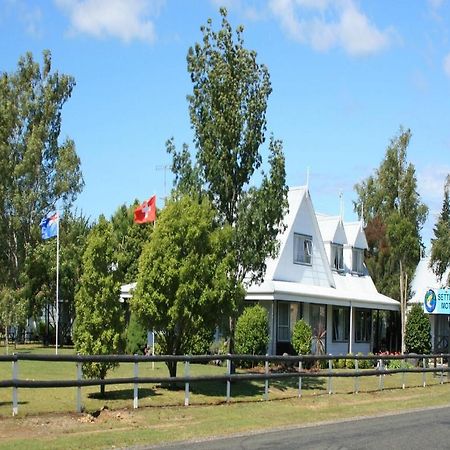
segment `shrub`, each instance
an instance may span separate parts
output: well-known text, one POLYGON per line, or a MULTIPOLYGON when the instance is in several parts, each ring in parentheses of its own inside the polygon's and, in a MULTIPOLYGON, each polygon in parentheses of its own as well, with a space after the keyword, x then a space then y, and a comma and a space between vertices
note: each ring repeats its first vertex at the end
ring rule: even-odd
POLYGON ((188 347, 188 353, 195 355, 205 355, 209 353, 210 347, 214 339, 214 330, 209 330, 206 328, 201 328, 195 333, 190 340, 188 347))
POLYGON ((355 362, 352 353, 348 353, 347 358, 345 361, 345 365, 346 369, 354 369, 355 367, 355 362))
MULTIPOLYGON (((344 357, 338 359, 333 362, 335 368, 338 369, 344 369, 346 364, 346 361, 344 357)), ((342 356, 341 354, 340 356, 342 356)))
POLYGON ((408 315, 405 330, 405 342, 406 352, 408 353, 427 354, 431 352, 431 325, 428 317, 424 312, 420 304, 414 304, 411 309, 408 315))
POLYGON ((297 354, 304 355, 311 353, 312 339, 312 330, 311 326, 306 323, 303 318, 295 323, 291 340, 292 345, 297 354))
POLYGON ((126 332, 126 343, 125 352, 128 354, 143 354, 143 352, 147 342, 147 330, 144 326, 138 319, 135 313, 133 311, 130 316, 130 320, 126 332))
POLYGON ((237 354, 256 355, 262 355, 266 354, 269 340, 269 324, 267 311, 261 305, 257 305, 246 308, 242 314, 237 320, 235 332, 235 350, 237 354))

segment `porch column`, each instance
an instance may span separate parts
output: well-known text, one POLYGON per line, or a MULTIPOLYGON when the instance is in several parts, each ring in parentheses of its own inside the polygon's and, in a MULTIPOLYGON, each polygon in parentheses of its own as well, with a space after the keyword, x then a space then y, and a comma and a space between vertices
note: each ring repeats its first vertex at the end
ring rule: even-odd
POLYGON ((349 353, 353 353, 353 307, 351 301, 350 304, 350 313, 349 332, 349 353))

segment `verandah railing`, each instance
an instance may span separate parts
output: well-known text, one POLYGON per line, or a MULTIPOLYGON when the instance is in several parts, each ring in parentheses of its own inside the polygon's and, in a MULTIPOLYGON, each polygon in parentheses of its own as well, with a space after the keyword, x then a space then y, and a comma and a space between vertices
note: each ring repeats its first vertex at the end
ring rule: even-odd
POLYGON ((85 356, 79 355, 56 355, 15 354, 11 355, 0 355, 0 362, 12 362, 12 378, 8 380, 0 380, 0 388, 12 388, 12 415, 18 415, 19 388, 58 388, 77 387, 76 412, 82 412, 82 387, 91 386, 133 384, 133 408, 139 408, 139 386, 146 384, 185 384, 184 406, 188 406, 190 402, 190 383, 213 381, 226 383, 225 394, 225 401, 230 403, 232 395, 231 384, 243 381, 264 381, 264 399, 269 400, 269 380, 281 380, 298 378, 298 397, 302 397, 302 379, 307 378, 328 378, 328 394, 333 394, 333 378, 354 378, 353 393, 359 393, 360 377, 379 377, 378 390, 384 389, 384 375, 402 374, 401 387, 405 388, 405 373, 422 373, 422 386, 426 387, 426 373, 434 373, 440 377, 440 384, 444 384, 444 377, 450 370, 442 361, 449 358, 450 354, 430 355, 372 355, 368 356, 356 355, 339 356, 327 355, 284 356, 220 355, 196 356, 182 356, 162 355, 158 356, 102 355, 85 356), (66 380, 20 380, 19 361, 72 362, 76 364, 76 379, 66 380), (134 363, 133 377, 98 379, 83 379, 82 365, 89 362, 134 363), (184 375, 175 377, 139 377, 139 363, 144 364, 169 361, 184 363, 184 375), (226 362, 226 372, 222 375, 212 375, 190 376, 190 364, 207 362, 226 362), (231 373, 232 361, 248 361, 256 364, 264 363, 264 373, 231 373), (333 368, 337 360, 353 360, 355 368, 337 371, 333 368), (328 361, 328 369, 315 371, 304 368, 321 361, 328 361), (359 361, 377 361, 376 369, 359 369, 359 361), (284 365, 287 371, 277 372, 270 372, 270 362, 284 365), (386 367, 386 361, 399 360, 403 361, 402 367, 390 369, 386 367), (406 365, 407 361, 415 361, 415 366, 406 365))

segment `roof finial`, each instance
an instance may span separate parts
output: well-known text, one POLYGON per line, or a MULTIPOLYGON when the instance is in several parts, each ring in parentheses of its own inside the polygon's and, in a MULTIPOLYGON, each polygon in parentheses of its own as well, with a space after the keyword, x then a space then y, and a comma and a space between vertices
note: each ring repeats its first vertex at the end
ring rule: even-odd
POLYGON ((340 207, 340 219, 343 223, 344 219, 344 208, 343 191, 341 190, 339 191, 340 207))
POLYGON ((308 193, 309 189, 309 183, 310 171, 310 167, 308 166, 307 165, 306 181, 306 190, 308 193))

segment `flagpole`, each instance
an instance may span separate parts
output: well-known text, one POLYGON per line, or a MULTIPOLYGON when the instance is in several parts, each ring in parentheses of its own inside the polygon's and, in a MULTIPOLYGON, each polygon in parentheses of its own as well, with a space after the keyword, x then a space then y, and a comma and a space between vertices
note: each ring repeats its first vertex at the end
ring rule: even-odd
POLYGON ((56 273, 56 333, 55 350, 56 356, 58 353, 58 346, 59 324, 59 214, 57 210, 57 250, 56 273))

